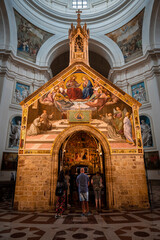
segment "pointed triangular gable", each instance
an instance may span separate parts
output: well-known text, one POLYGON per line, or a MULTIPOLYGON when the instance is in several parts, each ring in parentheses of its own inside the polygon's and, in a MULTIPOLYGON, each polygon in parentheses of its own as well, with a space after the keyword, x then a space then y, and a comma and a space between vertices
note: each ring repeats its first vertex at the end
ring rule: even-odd
POLYGON ((76 123, 82 124, 87 123, 95 127, 105 135, 110 143, 112 149, 112 153, 124 153, 124 147, 127 153, 138 153, 142 152, 142 144, 138 110, 141 104, 129 95, 120 89, 85 63, 74 63, 59 74, 50 80, 27 98, 21 103, 23 110, 21 140, 20 149, 19 153, 24 153, 21 149, 25 149, 25 153, 45 153, 45 154, 49 153, 53 143, 58 134, 71 124, 76 123), (39 149, 35 150, 38 145, 39 149))
POLYGON ((101 85, 106 89, 109 91, 128 105, 132 107, 133 105, 137 105, 140 108, 141 104, 128 94, 126 93, 118 87, 89 66, 83 63, 74 63, 61 72, 57 75, 51 79, 45 84, 25 99, 20 103, 22 105, 29 106, 35 101, 42 97, 45 93, 46 94, 54 88, 58 86, 70 76, 73 74, 80 72, 85 74, 95 81, 94 82, 101 85))

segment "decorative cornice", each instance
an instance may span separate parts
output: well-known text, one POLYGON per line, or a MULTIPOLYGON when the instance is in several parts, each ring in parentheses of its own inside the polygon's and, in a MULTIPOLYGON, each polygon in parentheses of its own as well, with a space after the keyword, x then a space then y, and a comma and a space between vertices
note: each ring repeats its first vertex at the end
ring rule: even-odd
MULTIPOLYGON (((142 74, 147 78, 148 76, 149 78, 155 74, 159 74, 160 72, 160 67, 158 63, 158 61, 160 58, 160 49, 154 49, 152 50, 147 51, 145 55, 135 59, 127 63, 121 67, 114 67, 110 70, 108 79, 111 81, 115 78, 115 76, 120 74, 124 72, 125 71, 133 70, 133 68, 137 68, 138 69, 140 65, 146 65, 146 63, 150 62, 150 70, 148 64, 148 70, 144 73, 142 74), (154 66, 152 65, 155 64, 156 62, 156 66, 154 66), (153 64, 152 63, 153 60, 153 64)), ((143 73, 137 73, 136 76, 140 75, 143 73)), ((133 77, 134 76, 130 77, 133 78, 133 77)), ((127 80, 129 80, 128 78, 127 80)))
POLYGON ((145 110, 148 110, 152 108, 152 107, 151 103, 147 102, 145 104, 144 102, 140 108, 140 115, 141 113, 142 112, 145 110))
POLYGON ((3 63, 0 67, 1 72, 0 74, 4 73, 3 74, 5 75, 6 74, 10 77, 14 77, 18 74, 11 71, 7 66, 7 62, 10 61, 14 63, 14 65, 21 66, 23 68, 28 69, 26 70, 30 69, 35 72, 36 70, 39 74, 39 72, 43 74, 45 73, 46 75, 46 72, 48 76, 48 80, 51 76, 51 72, 49 68, 45 66, 39 66, 34 63, 32 63, 28 61, 17 56, 14 56, 13 52, 9 50, 1 50, 0 48, 0 58, 3 63))

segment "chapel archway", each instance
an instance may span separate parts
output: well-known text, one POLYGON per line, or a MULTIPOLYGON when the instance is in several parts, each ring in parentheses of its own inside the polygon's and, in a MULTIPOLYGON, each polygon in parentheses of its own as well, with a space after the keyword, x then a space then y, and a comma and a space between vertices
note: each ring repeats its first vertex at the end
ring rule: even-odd
POLYGON ((63 143, 65 143, 67 139, 71 136, 80 132, 83 130, 87 135, 90 135, 97 140, 100 144, 102 146, 104 159, 103 158, 104 164, 105 184, 106 190, 105 188, 106 196, 106 200, 107 206, 108 208, 112 208, 113 204, 113 200, 112 179, 112 171, 111 166, 110 151, 110 147, 107 139, 99 130, 94 127, 87 125, 77 125, 69 127, 60 134, 58 136, 55 140, 54 143, 52 150, 52 156, 53 156, 52 160, 51 173, 52 171, 51 182, 51 205, 54 205, 55 199, 55 193, 56 185, 57 181, 58 171, 60 167, 59 162, 59 158, 60 150, 62 147, 63 143))
MULTIPOLYGON (((67 137, 63 144, 61 146, 59 153, 59 162, 58 173, 63 168, 64 173, 69 175, 70 179, 70 185, 68 191, 69 196, 68 198, 68 202, 71 206, 75 206, 79 204, 78 191, 76 180, 81 168, 83 167, 91 182, 92 177, 94 176, 96 172, 99 172, 103 180, 102 197, 102 206, 106 206, 106 200, 105 171, 103 150, 101 145, 97 138, 92 134, 82 130, 81 131, 77 131, 67 137)), ((89 184, 89 192, 90 206, 94 206, 94 193, 92 184, 89 184)))

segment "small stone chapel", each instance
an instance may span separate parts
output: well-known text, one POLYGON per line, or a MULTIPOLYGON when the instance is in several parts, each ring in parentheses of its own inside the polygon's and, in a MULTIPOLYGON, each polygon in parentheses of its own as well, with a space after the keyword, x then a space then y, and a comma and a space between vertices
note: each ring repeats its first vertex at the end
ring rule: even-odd
MULTIPOLYGON (((18 164, 14 204, 14 208, 18 210, 47 210, 55 208, 55 192, 58 174, 61 169, 70 173, 71 180, 70 189, 72 204, 77 204, 77 191, 75 180, 81 167, 84 167, 90 178, 98 171, 101 175, 103 179, 103 207, 110 209, 140 209, 149 207, 148 194, 144 162, 143 153, 143 148, 139 117, 139 108, 141 104, 89 66, 88 47, 89 33, 86 24, 82 27, 80 23, 80 13, 78 10, 77 19, 77 26, 72 25, 69 31, 70 47, 70 65, 21 102, 21 106, 23 111, 22 115, 21 134, 19 151, 18 156, 18 164)), ((92 205, 93 190, 90 186, 90 200, 92 205)))

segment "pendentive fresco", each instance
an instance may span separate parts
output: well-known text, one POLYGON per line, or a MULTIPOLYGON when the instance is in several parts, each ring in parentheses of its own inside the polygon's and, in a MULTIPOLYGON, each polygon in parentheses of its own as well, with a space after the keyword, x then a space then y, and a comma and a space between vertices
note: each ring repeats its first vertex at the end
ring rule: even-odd
POLYGON ((142 12, 129 22, 120 28, 110 33, 109 33, 105 35, 112 39, 115 43, 117 43, 123 54, 125 61, 126 62, 127 62, 136 58, 142 55, 142 28, 144 11, 142 11, 142 12))
POLYGON ((17 55, 30 61, 34 62, 36 61, 36 57, 40 48, 44 42, 50 38, 53 34, 51 34, 35 26, 28 21, 15 11, 16 22, 17 26, 17 55))

